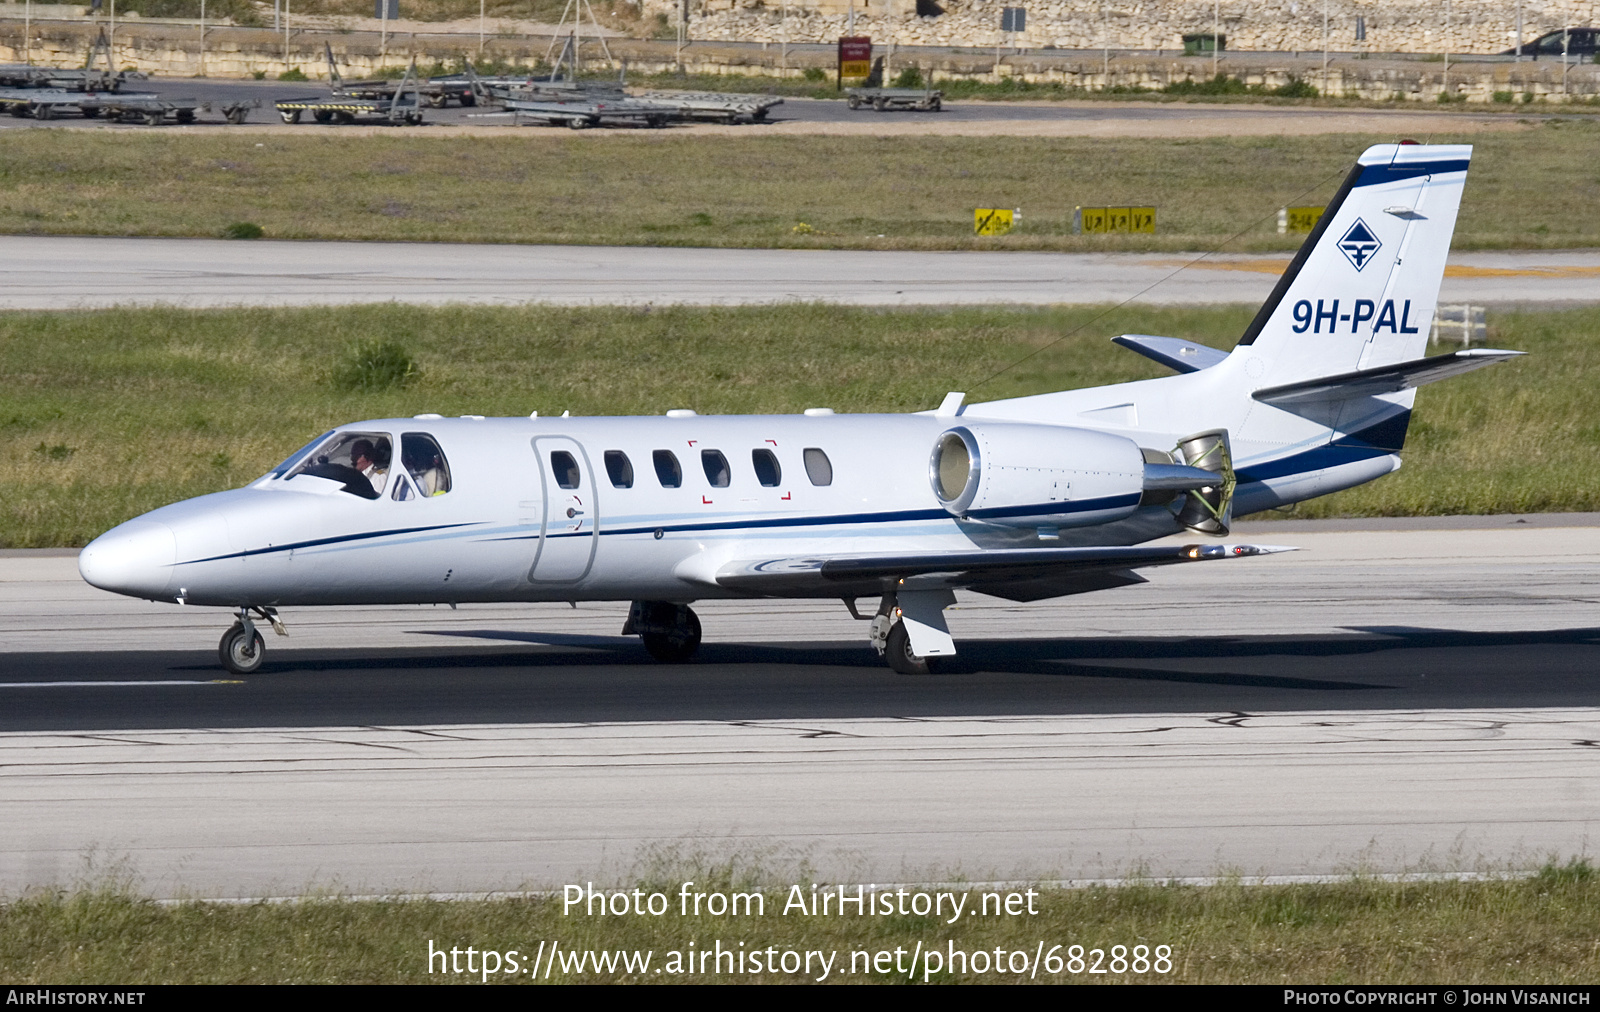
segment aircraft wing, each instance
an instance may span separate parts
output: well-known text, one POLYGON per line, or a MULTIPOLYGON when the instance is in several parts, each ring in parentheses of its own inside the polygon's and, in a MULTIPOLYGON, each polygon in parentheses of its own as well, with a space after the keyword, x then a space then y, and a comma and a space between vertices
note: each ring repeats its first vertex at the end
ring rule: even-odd
POLYGON ((966 588, 1013 600, 1036 600, 1144 581, 1130 570, 1177 563, 1264 555, 1296 550, 1288 547, 1235 544, 1194 544, 1184 545, 1040 548, 894 554, 862 554, 742 560, 723 565, 713 577, 717 586, 764 595, 832 597, 874 596, 899 586, 907 589, 966 588))

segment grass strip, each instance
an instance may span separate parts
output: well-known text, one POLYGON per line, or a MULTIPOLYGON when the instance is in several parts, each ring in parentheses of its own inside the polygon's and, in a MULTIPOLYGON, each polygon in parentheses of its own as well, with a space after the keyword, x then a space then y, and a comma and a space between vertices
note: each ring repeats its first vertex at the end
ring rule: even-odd
MULTIPOLYGON (((755 126, 745 136, 687 136, 645 131, 596 136, 527 128, 492 136, 430 136, 424 131, 362 136, 245 133, 221 135, 55 130, 14 130, 0 149, 0 233, 221 237, 238 222, 258 224, 268 238, 883 249, 1289 250, 1302 238, 1276 233, 1276 212, 1281 206, 1325 203, 1363 147, 1396 138, 1382 134, 1186 139, 763 136, 755 126), (1079 206, 1156 206, 1158 232, 1153 235, 1073 235, 1073 212, 1079 206), (1003 238, 973 236, 974 208, 1020 207, 1020 226, 1003 238)), ((1600 121, 1568 120, 1511 132, 1479 134, 1455 241, 1456 248, 1564 248, 1600 245, 1600 217, 1575 210, 1600 205, 1600 175, 1593 157, 1600 121)))
POLYGON ((738 972, 736 959, 724 959, 722 972, 672 972, 672 955, 714 950, 835 953, 830 982, 1126 982, 1318 984, 1552 984, 1593 981, 1600 972, 1600 878, 1587 862, 1551 863, 1531 877, 1469 881, 1390 882, 1359 877, 1329 884, 1188 886, 1153 883, 1079 889, 1039 887, 1031 915, 977 914, 990 887, 935 887, 969 895, 961 919, 909 913, 879 916, 784 914, 789 889, 696 877, 694 891, 762 891, 764 914, 681 916, 680 879, 640 880, 641 894, 663 893, 663 916, 565 913, 561 898, 471 901, 310 899, 283 903, 162 905, 116 888, 38 895, 0 905, 0 978, 13 984, 298 983, 524 983, 547 982, 799 982, 820 977, 820 960, 796 972, 738 972), (542 943, 558 943, 571 961, 584 952, 651 954, 648 969, 611 969, 532 962, 542 943), (1171 946, 1170 972, 1088 973, 1098 948, 1108 970, 1117 944, 1133 959, 1135 946, 1171 946), (429 973, 429 943, 437 950, 476 950, 479 973, 444 973, 436 956, 429 973), (968 953, 966 967, 921 965, 908 975, 910 956, 920 950, 968 953), (482 950, 494 950, 501 973, 482 974, 482 950), (872 973, 863 954, 891 953, 872 973), (1084 947, 1084 963, 1067 963, 1073 944, 1084 947), (519 972, 505 972, 505 955, 514 949, 519 972), (1010 968, 1028 961, 1038 964, 1037 976, 1010 968), (1037 954, 1052 952, 1062 960, 1058 971, 1037 954), (993 970, 995 950, 1003 952, 1004 972, 993 970), (989 969, 976 973, 978 951, 989 969))
MULTIPOLYGON (((79 546, 125 519, 169 502, 246 483, 318 432, 359 419, 420 414, 656 414, 680 406, 706 413, 786 413, 823 405, 844 412, 926 410, 949 390, 968 390, 970 402, 1163 375, 1163 369, 1106 341, 1117 332, 1168 334, 1229 348, 1254 313, 1251 307, 1184 309, 1127 307, 1104 317, 1096 307, 887 310, 809 305, 754 308, 507 308, 376 305, 344 308, 39 312, 0 314, 0 538, 4 547, 79 546), (980 387, 979 381, 1067 334, 1043 353, 980 387), (378 383, 360 381, 377 351, 378 383)), ((1523 359, 1421 390, 1401 471, 1369 485, 1300 505, 1299 517, 1600 510, 1600 425, 1589 408, 1600 367, 1593 349, 1600 308, 1490 314, 1491 343, 1533 353, 1523 359)))

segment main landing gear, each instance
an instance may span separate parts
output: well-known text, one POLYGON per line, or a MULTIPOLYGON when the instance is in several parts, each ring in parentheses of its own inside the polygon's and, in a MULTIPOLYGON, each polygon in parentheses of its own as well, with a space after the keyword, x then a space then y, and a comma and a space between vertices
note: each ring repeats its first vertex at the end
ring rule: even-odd
MULTIPOLYGON (((908 675, 924 675, 938 671, 942 659, 956 653, 942 610, 956 602, 953 592, 946 589, 889 592, 883 596, 876 614, 871 617, 869 640, 876 651, 896 673, 908 675)), ((854 599, 847 598, 844 603, 856 619, 868 619, 857 611, 854 599)))
POLYGON ((686 605, 668 602, 636 601, 631 604, 628 618, 622 631, 623 635, 640 635, 645 648, 656 660, 668 663, 681 663, 693 656, 701 642, 701 625, 695 613, 686 605))
POLYGON ((269 623, 279 636, 288 636, 287 631, 277 614, 276 609, 268 607, 239 607, 237 620, 223 635, 219 643, 219 657, 223 666, 233 674, 250 674, 259 669, 264 659, 265 650, 262 636, 257 630, 251 615, 252 610, 260 619, 269 623))

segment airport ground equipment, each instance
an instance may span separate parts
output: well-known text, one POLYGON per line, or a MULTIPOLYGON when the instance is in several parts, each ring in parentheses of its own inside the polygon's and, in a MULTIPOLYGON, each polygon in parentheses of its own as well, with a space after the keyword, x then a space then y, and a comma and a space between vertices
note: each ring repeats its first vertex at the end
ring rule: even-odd
POLYGON ((353 123, 359 118, 397 125, 419 125, 423 123, 421 96, 416 88, 414 60, 406 74, 387 94, 379 97, 358 97, 343 93, 336 77, 331 95, 288 98, 275 101, 274 106, 285 123, 298 123, 307 111, 319 123, 353 123))
MULTIPOLYGON (((461 106, 472 106, 477 103, 471 78, 464 74, 449 75, 412 82, 420 101, 434 108, 443 108, 452 98, 461 106)), ((392 97, 395 89, 391 80, 381 78, 352 81, 345 81, 339 71, 330 45, 325 43, 325 52, 328 65, 331 94, 336 97, 358 100, 384 100, 392 97)), ((414 74, 415 64, 414 60, 407 74, 414 74)))
POLYGON ((675 105, 623 97, 619 98, 575 98, 571 100, 507 99, 502 102, 503 108, 514 115, 516 120, 531 119, 551 125, 566 125, 574 130, 603 125, 633 124, 659 128, 683 117, 682 110, 675 105))
POLYGON ((675 91, 647 91, 635 96, 642 100, 679 106, 683 120, 721 122, 731 124, 741 122, 756 123, 766 121, 771 108, 783 103, 783 99, 773 96, 752 94, 679 92, 675 91))
POLYGON ((878 111, 903 110, 931 111, 936 112, 942 109, 943 92, 933 88, 931 72, 925 77, 927 83, 923 88, 907 87, 883 87, 885 73, 883 57, 878 57, 874 63, 871 72, 861 86, 846 89, 848 107, 854 111, 867 104, 878 111))
POLYGON ((144 79, 146 75, 126 71, 114 74, 108 71, 92 68, 57 68, 13 64, 0 66, 0 88, 36 88, 83 92, 117 91, 129 79, 144 79))
POLYGON ((193 123, 201 103, 195 98, 170 98, 148 93, 108 93, 87 95, 78 105, 86 118, 102 116, 111 122, 140 122, 152 126, 161 125, 170 119, 181 124, 193 123))
POLYGON ((878 111, 909 110, 939 112, 942 108, 943 91, 931 88, 903 88, 861 87, 846 89, 848 108, 855 110, 867 105, 878 111))

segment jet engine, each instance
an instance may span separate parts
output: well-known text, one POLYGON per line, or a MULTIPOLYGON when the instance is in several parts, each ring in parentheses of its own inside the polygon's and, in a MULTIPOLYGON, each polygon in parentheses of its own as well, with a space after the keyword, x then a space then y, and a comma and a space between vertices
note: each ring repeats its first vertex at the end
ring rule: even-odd
POLYGON ((976 423, 949 428, 936 439, 929 463, 930 482, 941 506, 954 516, 1009 527, 1064 527, 1094 525, 1126 517, 1137 508, 1144 488, 1144 461, 1139 445, 1125 438, 1091 430, 1045 425, 994 423, 976 423))
POLYGON ((1102 524, 1127 517, 1142 505, 1171 502, 1181 524, 1192 529, 1226 533, 1233 481, 1225 431, 1206 432, 1182 441, 1175 453, 1144 449, 1127 438, 1098 431, 1050 425, 976 422, 947 429, 937 437, 929 461, 930 483, 941 506, 954 517, 1008 527, 1037 528, 1043 538, 1054 529, 1102 524))

